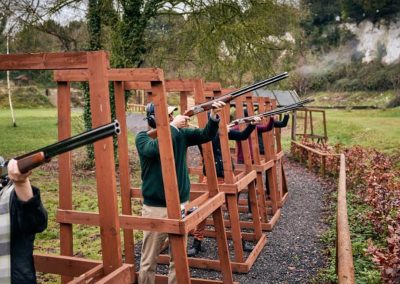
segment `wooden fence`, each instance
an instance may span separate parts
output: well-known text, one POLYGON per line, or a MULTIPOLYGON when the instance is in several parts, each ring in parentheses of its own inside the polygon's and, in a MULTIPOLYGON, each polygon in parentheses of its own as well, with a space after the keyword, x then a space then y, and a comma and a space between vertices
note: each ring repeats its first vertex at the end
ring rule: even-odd
MULTIPOLYGON (((350 232, 348 221, 346 190, 346 167, 344 154, 340 154, 340 164, 338 190, 336 234, 336 271, 338 278, 338 284, 351 284, 355 283, 354 265, 353 260, 350 232)), ((313 164, 312 155, 319 155, 321 160, 320 167, 320 173, 325 176, 326 172, 326 158, 329 156, 336 156, 339 154, 333 154, 320 151, 307 146, 293 140, 291 144, 306 150, 308 154, 307 157, 307 164, 309 169, 313 169, 313 164)))

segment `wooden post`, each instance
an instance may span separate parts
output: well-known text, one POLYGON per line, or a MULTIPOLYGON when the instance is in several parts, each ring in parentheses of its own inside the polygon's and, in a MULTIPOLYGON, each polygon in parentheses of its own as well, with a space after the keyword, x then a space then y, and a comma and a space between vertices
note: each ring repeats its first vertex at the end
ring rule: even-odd
MULTIPOLYGON (((270 194, 271 203, 272 211, 275 214, 278 210, 278 203, 281 199, 280 194, 278 190, 277 177, 277 168, 275 162, 274 165, 267 171, 270 194)), ((275 160, 274 139, 272 131, 267 133, 263 133, 263 137, 265 156, 265 161, 275 160)), ((263 98, 259 98, 259 112, 262 113, 271 110, 270 102, 268 98, 264 100, 263 98)))
MULTIPOLYGON (((180 202, 175 167, 171 135, 167 110, 167 99, 163 76, 161 74, 161 81, 151 81, 153 100, 155 107, 155 112, 157 115, 157 132, 159 143, 160 158, 162 167, 162 175, 167 206, 168 218, 181 220, 181 215, 180 202)), ((169 238, 171 249, 171 253, 175 264, 177 283, 190 283, 189 265, 187 257, 181 257, 183 247, 183 253, 186 254, 186 244, 185 237, 182 235, 169 234, 169 238)))
POLYGON ((324 155, 322 156, 321 157, 321 175, 324 176, 325 176, 326 170, 326 156, 324 155))
MULTIPOLYGON (((110 137, 94 143, 96 173, 97 189, 99 206, 101 243, 104 268, 104 273, 108 274, 122 265, 122 261, 120 235, 120 228, 119 224, 116 187, 115 164, 113 150, 113 139, 110 137)), ((108 81, 107 69, 108 65, 108 59, 106 53, 102 51, 88 53, 87 57, 90 76, 89 81, 91 105, 92 121, 93 128, 111 122, 111 111, 109 102, 108 81)))
POLYGON ((305 116, 304 119, 304 137, 307 141, 307 126, 308 122, 307 119, 308 113, 307 109, 304 109, 305 116))
POLYGON ((312 112, 310 109, 310 124, 311 138, 314 143, 314 134, 313 121, 312 112))
MULTIPOLYGON (((119 166, 120 186, 122 210, 122 214, 127 215, 132 215, 131 193, 130 184, 130 170, 129 161, 128 138, 128 131, 125 113, 125 98, 124 83, 120 81, 114 81, 114 93, 116 117, 120 124, 121 132, 118 136, 118 148, 119 166)), ((124 244, 125 262, 133 265, 133 271, 135 271, 134 248, 134 243, 133 230, 125 229, 123 230, 124 244)), ((135 282, 136 273, 132 273, 132 281, 135 282)))
POLYGON ((323 114, 323 120, 324 136, 324 143, 327 143, 328 138, 327 133, 326 118, 326 114, 324 109, 323 114))
MULTIPOLYGON (((213 219, 215 228, 217 233, 216 237, 218 245, 218 253, 220 261, 221 271, 223 275, 223 283, 233 283, 232 270, 230 263, 229 254, 223 216, 222 207, 213 212, 213 219)), ((218 183, 214 160, 214 156, 211 142, 202 145, 207 181, 210 195, 215 196, 219 192, 218 183)), ((205 101, 204 94, 204 89, 202 80, 194 80, 194 93, 196 102, 201 103, 205 101)), ((207 113, 202 113, 198 115, 199 127, 204 127, 207 123, 207 113)))
MULTIPOLYGON (((255 180, 248 185, 248 197, 251 201, 252 217, 254 225, 254 230, 256 239, 260 239, 262 235, 262 231, 261 226, 259 208, 257 198, 255 180)), ((253 163, 250 150, 249 140, 241 141, 241 143, 246 171, 246 173, 250 173, 253 169, 252 165, 253 163)), ((244 118, 243 102, 243 98, 238 98, 236 101, 236 114, 244 118)), ((253 143, 257 141, 257 128, 251 134, 253 150, 253 155, 258 155, 258 143, 253 143)), ((250 93, 249 99, 247 107, 248 113, 251 117, 253 111, 251 97, 250 93)), ((258 187, 258 191, 260 191, 260 187, 261 185, 261 192, 263 192, 263 188, 262 183, 258 187)), ((239 130, 244 130, 245 126, 241 125, 239 130)), ((259 161, 259 154, 258 159, 259 161)))
MULTIPOLYGON (((59 205, 60 209, 68 210, 72 210, 72 162, 71 151, 60 155, 58 160, 59 168, 59 173, 58 177, 59 181, 59 205)), ((58 141, 71 137, 71 121, 70 98, 71 96, 69 82, 58 82, 57 104, 58 114, 58 141)), ((73 256, 73 229, 71 224, 66 224, 60 223, 60 255, 73 256)), ((72 280, 72 277, 62 276, 62 284, 72 280)))
POLYGON ((189 92, 185 91, 181 91, 180 94, 180 111, 182 115, 188 108, 188 98, 189 92))

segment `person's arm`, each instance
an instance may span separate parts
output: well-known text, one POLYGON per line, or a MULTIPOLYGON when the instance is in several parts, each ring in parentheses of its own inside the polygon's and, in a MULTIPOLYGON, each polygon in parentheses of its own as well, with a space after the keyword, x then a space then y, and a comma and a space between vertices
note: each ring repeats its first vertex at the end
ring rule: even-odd
POLYGON ((241 131, 230 129, 228 133, 228 139, 231 140, 240 141, 248 139, 248 138, 253 130, 255 129, 256 125, 250 124, 242 131, 241 131))
POLYGON ((29 179, 30 172, 25 174, 20 174, 16 160, 10 160, 8 167, 8 174, 10 179, 14 184, 14 190, 12 193, 12 202, 11 206, 13 211, 13 222, 12 224, 14 232, 30 233, 31 234, 42 232, 47 226, 48 218, 47 213, 41 201, 39 189, 31 186, 29 179))
POLYGON ((263 125, 257 125, 257 131, 258 133, 262 133, 266 132, 271 131, 274 126, 274 118, 272 117, 271 116, 267 124, 263 125))
POLYGON ((210 117, 205 128, 201 129, 185 129, 185 134, 187 141, 187 145, 190 146, 201 144, 208 142, 214 139, 218 132, 219 117, 218 114, 225 105, 225 103, 221 101, 217 101, 212 104, 213 107, 210 112, 210 117))
POLYGON ((191 128, 185 129, 185 135, 187 138, 187 145, 190 146, 206 143, 214 139, 218 132, 219 119, 214 118, 210 118, 204 128, 199 128, 195 129, 191 128))
POLYGON ((144 131, 137 133, 136 140, 136 146, 139 154, 146 157, 151 158, 152 158, 159 155, 159 152, 158 139, 153 139, 149 137, 145 131, 144 131))
POLYGON ((277 128, 283 128, 287 126, 289 119, 289 114, 285 114, 283 120, 279 121, 274 121, 274 127, 277 128))

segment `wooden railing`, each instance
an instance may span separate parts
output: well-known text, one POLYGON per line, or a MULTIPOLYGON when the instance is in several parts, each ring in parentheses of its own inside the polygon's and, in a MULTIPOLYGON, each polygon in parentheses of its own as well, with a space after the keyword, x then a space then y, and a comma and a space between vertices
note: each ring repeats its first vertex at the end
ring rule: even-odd
POLYGON ((145 107, 147 106, 139 104, 128 103, 127 106, 127 110, 130 112, 137 112, 144 113, 145 111, 145 107))
POLYGON ((338 191, 337 214, 336 256, 336 270, 338 277, 338 284, 351 284, 355 283, 354 267, 350 234, 350 229, 349 229, 347 208, 346 189, 346 171, 345 158, 344 154, 340 154, 340 167, 339 180, 338 191))
POLYGON ((295 141, 292 140, 291 143, 308 151, 307 160, 307 164, 310 171, 313 167, 312 155, 315 154, 319 156, 320 156, 320 172, 323 177, 326 173, 326 157, 329 156, 334 156, 338 154, 332 154, 323 152, 312 148, 295 141))
POLYGON ((355 283, 354 265, 353 260, 350 232, 348 221, 346 190, 346 171, 345 158, 344 154, 336 154, 326 153, 312 148, 295 141, 292 141, 293 144, 304 149, 308 152, 307 159, 308 159, 307 163, 309 170, 313 167, 311 154, 319 155, 321 159, 320 170, 321 174, 325 175, 326 171, 325 166, 326 156, 336 156, 340 155, 340 161, 339 178, 338 189, 337 212, 336 235, 336 271, 338 278, 338 284, 351 284, 355 283))

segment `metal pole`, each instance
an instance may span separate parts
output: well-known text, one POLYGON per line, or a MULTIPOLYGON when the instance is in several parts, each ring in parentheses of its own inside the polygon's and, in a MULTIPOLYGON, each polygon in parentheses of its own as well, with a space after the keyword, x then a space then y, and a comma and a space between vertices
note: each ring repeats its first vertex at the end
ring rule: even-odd
MULTIPOLYGON (((13 124, 14 127, 18 126, 16 124, 14 113, 11 96, 10 81, 10 72, 11 71, 7 70, 7 83, 8 95, 10 108, 13 124)), ((7 48, 7 54, 9 54, 9 34, 7 34, 6 46, 7 48)))

